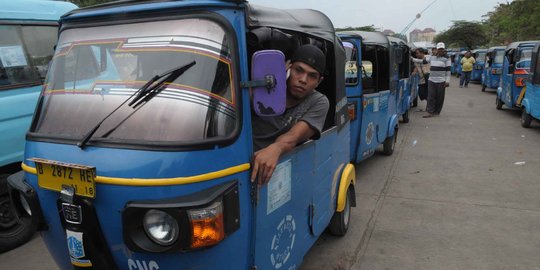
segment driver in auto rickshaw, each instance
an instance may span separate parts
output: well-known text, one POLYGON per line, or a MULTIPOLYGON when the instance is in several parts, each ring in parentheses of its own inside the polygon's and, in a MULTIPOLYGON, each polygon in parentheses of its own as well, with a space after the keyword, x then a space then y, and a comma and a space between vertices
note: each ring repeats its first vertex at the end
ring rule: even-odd
POLYGON ((270 117, 260 117, 254 114, 252 117, 254 148, 253 168, 251 178, 252 182, 258 181, 259 185, 268 183, 277 164, 280 156, 293 150, 295 146, 310 139, 319 139, 329 107, 329 100, 325 95, 315 90, 322 81, 326 63, 326 58, 324 54, 317 46, 307 44, 299 47, 293 54, 287 67, 287 83, 286 110, 282 115, 270 117))

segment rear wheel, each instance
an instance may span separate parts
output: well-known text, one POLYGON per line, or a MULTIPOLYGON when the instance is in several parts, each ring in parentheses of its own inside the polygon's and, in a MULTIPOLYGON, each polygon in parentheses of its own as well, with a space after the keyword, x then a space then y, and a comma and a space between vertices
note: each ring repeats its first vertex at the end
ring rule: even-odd
POLYGON ((527 128, 529 128, 531 125, 532 120, 532 116, 526 112, 525 108, 522 109, 521 119, 521 123, 522 127, 527 128))
POLYGON ((7 174, 0 175, 0 253, 10 250, 23 244, 30 240, 37 228, 37 221, 30 216, 26 215, 17 218, 17 214, 12 211, 11 203, 7 189, 7 174))
POLYGON ((501 111, 503 104, 502 100, 498 97, 496 99, 496 107, 499 111, 500 109, 501 111))
POLYGON ((399 129, 395 128, 394 135, 386 138, 383 144, 383 152, 384 154, 389 156, 393 154, 397 140, 397 136, 398 130, 399 129))
POLYGON ((331 234, 339 236, 344 236, 348 229, 350 221, 351 202, 354 195, 350 186, 347 190, 347 194, 345 202, 345 209, 341 212, 335 212, 329 224, 328 228, 331 234))
POLYGON ((403 123, 409 123, 410 120, 409 115, 409 110, 406 110, 404 114, 402 115, 403 121, 403 123))
POLYGON ((482 85, 481 91, 484 92, 485 92, 486 86, 487 85, 483 84, 482 85))

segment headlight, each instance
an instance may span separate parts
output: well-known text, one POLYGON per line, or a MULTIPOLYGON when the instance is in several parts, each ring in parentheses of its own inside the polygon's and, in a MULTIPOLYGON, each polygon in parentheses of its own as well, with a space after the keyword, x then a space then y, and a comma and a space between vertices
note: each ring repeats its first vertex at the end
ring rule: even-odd
POLYGON ((151 240, 160 245, 167 246, 171 245, 178 239, 179 231, 179 227, 177 221, 171 216, 167 213, 163 211, 157 210, 148 210, 144 216, 143 221, 143 226, 147 235, 149 236, 151 240))

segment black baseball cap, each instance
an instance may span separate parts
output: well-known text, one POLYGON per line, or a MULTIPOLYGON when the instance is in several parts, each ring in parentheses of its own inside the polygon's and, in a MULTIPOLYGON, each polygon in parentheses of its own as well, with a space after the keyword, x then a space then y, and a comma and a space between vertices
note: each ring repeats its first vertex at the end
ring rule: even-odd
POLYGON ((298 61, 302 62, 310 66, 319 72, 321 75, 324 74, 326 62, 326 58, 323 52, 317 47, 313 45, 307 44, 308 45, 303 45, 297 48, 291 58, 291 63, 298 61))

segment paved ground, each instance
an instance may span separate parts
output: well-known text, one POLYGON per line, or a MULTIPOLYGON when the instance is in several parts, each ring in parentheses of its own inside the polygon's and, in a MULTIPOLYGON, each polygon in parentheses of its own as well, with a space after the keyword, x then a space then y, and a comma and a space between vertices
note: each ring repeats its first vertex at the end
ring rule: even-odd
MULTIPOLYGON (((412 113, 410 124, 401 124, 399 134, 399 146, 393 156, 387 157, 379 154, 357 165, 357 207, 353 209, 351 226, 347 236, 340 238, 324 234, 305 259, 302 270, 359 269, 363 270, 394 269, 404 270, 441 269, 487 269, 491 270, 522 269, 540 269, 540 125, 537 121, 530 130, 520 127, 519 112, 506 109, 500 112, 495 109, 495 92, 481 93, 479 85, 472 85, 468 88, 456 88, 458 81, 454 79, 451 88, 447 89, 445 105, 441 117, 428 119, 421 118, 422 113, 412 113)), ((36 237, 26 245, 10 252, 0 255, 0 269, 56 269, 40 238, 36 237)), ((420 102, 419 108, 425 108, 425 102, 420 102)))
MULTIPOLYGON (((540 269, 540 125, 537 121, 530 130, 520 127, 520 112, 507 109, 498 112, 495 107, 495 92, 481 93, 479 85, 471 85, 467 88, 457 88, 458 81, 454 78, 451 88, 447 89, 445 104, 441 117, 424 119, 421 112, 414 113, 410 123, 400 125, 399 149, 390 157, 379 155, 357 165, 358 186, 356 190, 358 207, 353 210, 352 223, 349 233, 343 238, 324 235, 306 257, 302 269, 360 269, 364 270, 389 269, 502 269, 540 269)), ((425 102, 421 102, 418 108, 425 108, 425 102)))

